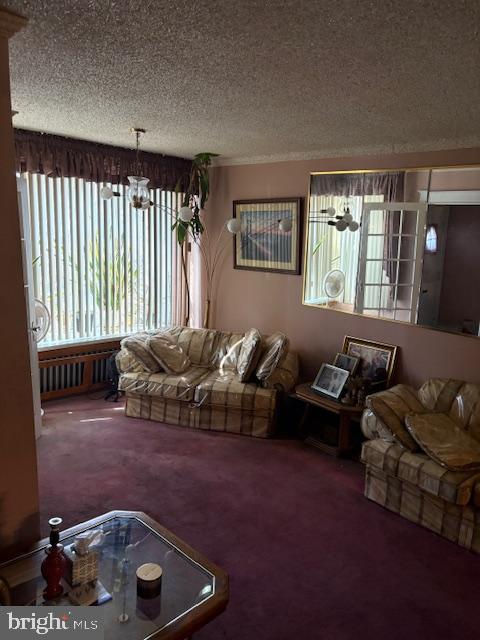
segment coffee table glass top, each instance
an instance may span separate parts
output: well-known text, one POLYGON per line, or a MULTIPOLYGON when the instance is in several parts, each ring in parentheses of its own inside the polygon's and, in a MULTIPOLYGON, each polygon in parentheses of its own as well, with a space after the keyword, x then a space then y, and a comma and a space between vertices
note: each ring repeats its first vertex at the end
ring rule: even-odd
MULTIPOLYGON (((192 612, 207 600, 215 595, 216 579, 213 573, 178 547, 175 540, 170 540, 136 516, 123 515, 97 519, 94 526, 76 529, 74 534, 91 529, 101 529, 105 535, 99 550, 99 571, 98 578, 107 591, 112 595, 112 599, 101 606, 105 619, 105 640, 119 639, 142 640, 164 629, 166 638, 169 625, 192 612), (163 571, 161 595, 151 599, 137 598, 136 569, 147 561, 159 564, 163 571)), ((44 546, 29 554, 12 561, 0 567, 0 575, 8 580, 13 605, 42 604, 58 604, 72 606, 64 596, 57 601, 45 603, 42 594, 45 584, 40 572, 40 565, 45 557, 44 546)), ((61 541, 64 546, 72 543, 74 539, 73 535, 67 537, 61 536, 61 541)), ((64 582, 65 591, 71 588, 64 582)))

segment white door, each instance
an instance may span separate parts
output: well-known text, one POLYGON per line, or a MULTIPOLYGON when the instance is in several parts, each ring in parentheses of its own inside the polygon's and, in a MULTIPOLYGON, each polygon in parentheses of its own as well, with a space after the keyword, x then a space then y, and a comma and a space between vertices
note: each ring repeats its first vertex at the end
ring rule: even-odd
POLYGON ((29 235, 28 194, 26 180, 20 176, 17 180, 17 192, 20 221, 22 250, 24 287, 27 312, 31 376, 35 426, 35 434, 37 438, 41 436, 41 426, 42 422, 41 411, 40 384, 40 374, 38 362, 38 352, 35 337, 35 301, 33 291, 33 272, 31 246, 29 235))
POLYGON ((365 203, 363 208, 355 308, 356 313, 416 323, 422 270, 427 204, 415 202, 388 202, 386 203, 365 203))

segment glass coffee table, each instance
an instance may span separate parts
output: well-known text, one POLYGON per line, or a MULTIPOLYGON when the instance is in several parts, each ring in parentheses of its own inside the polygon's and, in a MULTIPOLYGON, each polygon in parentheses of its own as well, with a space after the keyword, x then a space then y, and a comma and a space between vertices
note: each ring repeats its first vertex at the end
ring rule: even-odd
MULTIPOLYGON (((103 532, 103 540, 98 550, 99 560, 98 579, 112 598, 100 606, 105 619, 105 640, 133 640, 186 638, 221 613, 227 606, 229 594, 227 574, 152 519, 140 512, 114 511, 64 531, 59 538, 64 546, 71 544, 78 533, 100 528, 103 532), (144 563, 157 563, 163 568, 161 595, 152 599, 144 599, 137 596, 136 569, 144 563)), ((40 572, 41 563, 45 557, 44 550, 49 541, 45 538, 31 552, 0 565, 0 575, 9 585, 12 605, 72 605, 65 595, 56 601, 45 603, 42 595, 45 584, 40 572)), ((64 582, 65 591, 71 588, 64 582)))

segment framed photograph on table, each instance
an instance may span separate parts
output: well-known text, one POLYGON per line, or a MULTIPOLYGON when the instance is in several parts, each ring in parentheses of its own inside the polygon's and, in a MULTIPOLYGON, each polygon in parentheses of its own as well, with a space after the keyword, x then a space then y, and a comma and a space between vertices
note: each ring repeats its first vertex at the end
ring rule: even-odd
POLYGON ((292 274, 301 274, 301 198, 279 198, 275 199, 241 200, 233 202, 233 217, 240 220, 240 232, 234 236, 234 268, 292 274))
POLYGON ((376 382, 386 382, 388 387, 393 373, 397 352, 397 346, 380 343, 350 336, 346 336, 344 340, 343 351, 346 355, 358 358, 360 362, 357 373, 364 378, 368 378, 376 382))
POLYGON ((313 384, 312 385, 312 389, 321 393, 335 400, 339 399, 346 383, 349 377, 349 371, 330 364, 322 364, 313 384))
POLYGON ((337 353, 334 360, 333 365, 340 368, 349 371, 350 376, 354 376, 357 370, 360 361, 358 357, 353 356, 342 353, 337 353))

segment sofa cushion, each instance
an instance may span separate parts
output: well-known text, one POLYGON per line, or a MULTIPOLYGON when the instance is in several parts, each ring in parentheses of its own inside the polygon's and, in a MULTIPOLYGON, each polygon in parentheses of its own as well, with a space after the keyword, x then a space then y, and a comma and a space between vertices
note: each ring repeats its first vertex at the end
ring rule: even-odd
POLYGON ((371 440, 363 443, 361 459, 365 464, 374 466, 391 476, 407 482, 430 494, 443 499, 453 504, 464 505, 468 504, 472 495, 473 488, 480 477, 480 473, 450 471, 430 459, 427 455, 408 451, 397 444, 386 442, 382 440, 371 440))
POLYGON ((431 414, 411 414, 406 417, 406 424, 409 432, 425 453, 441 465, 451 470, 462 471, 480 470, 480 443, 471 436, 448 415, 443 413, 435 413, 431 414))
POLYGON ((127 349, 137 361, 141 363, 146 372, 154 373, 160 371, 160 365, 148 347, 146 343, 149 334, 145 333, 141 333, 125 338, 121 342, 121 347, 127 349))
POLYGON ((413 412, 420 413, 424 411, 424 408, 420 402, 414 389, 406 385, 396 385, 390 389, 368 396, 366 401, 366 405, 392 434, 395 441, 402 446, 410 451, 414 451, 418 449, 418 445, 409 433, 405 425, 405 419, 406 415, 413 412))
POLYGON ((158 334, 148 338, 146 344, 160 365, 162 370, 170 374, 180 374, 187 370, 191 364, 190 360, 179 345, 174 343, 170 337, 166 334, 158 334))
POLYGON ((211 366, 215 357, 219 331, 205 329, 197 329, 186 327, 174 327, 169 329, 165 332, 172 337, 173 341, 181 347, 184 352, 189 358, 192 364, 207 367, 211 366))
POLYGON ((240 382, 248 382, 251 377, 252 377, 257 365, 261 352, 262 339, 261 335, 257 329, 251 328, 246 333, 241 347, 237 366, 237 370, 240 382))
POLYGON ((296 353, 290 351, 283 360, 272 372, 269 376, 261 381, 261 387, 268 389, 276 389, 285 393, 288 393, 292 391, 297 383, 299 371, 298 355, 296 353))
POLYGON ((262 339, 261 353, 255 374, 257 379, 262 381, 269 377, 286 356, 288 351, 289 341, 287 337, 282 333, 276 332, 262 339))
POLYGON ((210 405, 216 405, 241 409, 243 412, 248 410, 269 412, 274 411, 276 395, 276 391, 262 388, 255 383, 241 383, 235 371, 227 371, 223 373, 217 370, 211 372, 204 378, 200 381, 196 387, 194 396, 195 402, 203 406, 210 405))
POLYGON ((232 371, 237 371, 238 359, 244 339, 244 334, 223 332, 218 332, 218 338, 215 353, 212 362, 212 366, 223 371, 231 370, 232 371))
POLYGON ((169 399, 176 399, 188 402, 194 401, 195 388, 198 383, 211 372, 204 367, 191 366, 188 370, 179 375, 173 375, 166 373, 157 373, 153 374, 143 373, 128 373, 121 375, 119 382, 119 389, 129 394, 144 395, 169 399))

